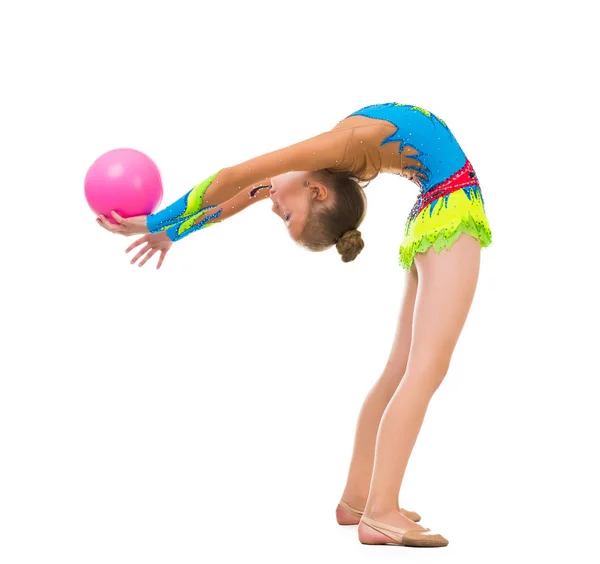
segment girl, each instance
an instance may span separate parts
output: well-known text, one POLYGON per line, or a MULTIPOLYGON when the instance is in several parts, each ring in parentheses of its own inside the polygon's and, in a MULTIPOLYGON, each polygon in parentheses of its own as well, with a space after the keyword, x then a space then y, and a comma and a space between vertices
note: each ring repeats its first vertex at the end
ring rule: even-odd
POLYGON ((419 187, 419 196, 406 221, 404 238, 399 250, 399 262, 407 271, 407 280, 394 343, 383 373, 368 394, 358 420, 353 453, 345 489, 336 510, 338 524, 359 524, 358 537, 363 544, 395 544, 409 546, 447 546, 448 540, 417 524, 421 517, 398 506, 398 497, 405 470, 429 403, 443 379, 472 302, 478 278, 481 248, 491 244, 491 234, 476 174, 452 133, 442 119, 419 107, 392 102, 363 107, 338 123, 333 129, 302 142, 218 171, 170 206, 155 214, 124 219, 112 211, 116 225, 99 215, 97 222, 109 231, 126 235, 145 234, 130 246, 126 252, 144 245, 130 262, 142 265, 159 252, 158 269, 172 244, 192 232, 219 223, 256 202, 270 197, 273 203, 272 211, 282 218, 293 240, 312 251, 322 251, 334 245, 345 263, 355 259, 364 246, 359 227, 366 212, 363 184, 383 172, 392 172, 410 179, 419 187))

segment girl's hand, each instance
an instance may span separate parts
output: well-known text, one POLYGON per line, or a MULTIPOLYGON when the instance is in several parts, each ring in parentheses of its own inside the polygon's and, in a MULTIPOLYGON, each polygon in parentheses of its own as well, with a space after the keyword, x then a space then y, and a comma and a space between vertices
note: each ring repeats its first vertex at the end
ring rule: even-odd
POLYGON ((138 265, 140 267, 144 265, 153 255, 160 251, 160 255, 156 269, 160 269, 166 254, 171 247, 173 243, 169 237, 164 231, 152 234, 148 234, 138 239, 126 249, 127 253, 139 246, 145 244, 145 245, 134 257, 131 261, 131 264, 135 264, 138 259, 144 257, 138 265))
POLYGON ((138 234, 144 234, 149 233, 146 220, 147 216, 137 216, 129 218, 123 218, 113 210, 111 214, 114 219, 117 223, 115 224, 109 222, 101 213, 96 220, 99 225, 112 233, 121 234, 127 236, 138 234))

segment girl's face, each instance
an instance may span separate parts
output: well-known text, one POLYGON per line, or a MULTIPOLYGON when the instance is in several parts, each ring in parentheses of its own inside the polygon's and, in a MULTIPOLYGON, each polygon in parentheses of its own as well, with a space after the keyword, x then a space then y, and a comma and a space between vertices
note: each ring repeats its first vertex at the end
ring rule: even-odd
POLYGON ((292 238, 296 241, 301 233, 308 218, 312 197, 315 192, 309 189, 313 187, 308 180, 308 173, 301 171, 299 172, 290 172, 271 178, 271 185, 270 196, 273 202, 272 211, 280 217, 284 222, 292 238))

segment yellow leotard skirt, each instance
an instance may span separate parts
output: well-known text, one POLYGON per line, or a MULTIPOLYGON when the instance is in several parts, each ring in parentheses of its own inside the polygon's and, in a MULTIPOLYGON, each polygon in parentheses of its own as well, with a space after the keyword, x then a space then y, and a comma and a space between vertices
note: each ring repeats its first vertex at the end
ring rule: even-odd
POLYGON ((482 247, 488 247, 492 241, 492 234, 485 211, 480 188, 477 184, 458 188, 450 187, 452 191, 444 190, 438 191, 439 195, 428 204, 421 194, 407 220, 405 228, 405 235, 399 250, 399 262, 405 269, 410 270, 416 253, 425 252, 432 246, 438 253, 445 248, 449 249, 462 233, 466 233, 479 241, 482 247))

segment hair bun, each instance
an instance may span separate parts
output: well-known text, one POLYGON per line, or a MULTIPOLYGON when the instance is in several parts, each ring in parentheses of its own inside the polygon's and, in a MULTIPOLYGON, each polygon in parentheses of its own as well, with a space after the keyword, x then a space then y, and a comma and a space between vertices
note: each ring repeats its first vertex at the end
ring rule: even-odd
POLYGON ((345 232, 339 239, 336 244, 336 248, 342 257, 343 262, 349 262, 354 260, 362 250, 364 247, 364 242, 361 236, 361 232, 355 229, 352 229, 345 232))

